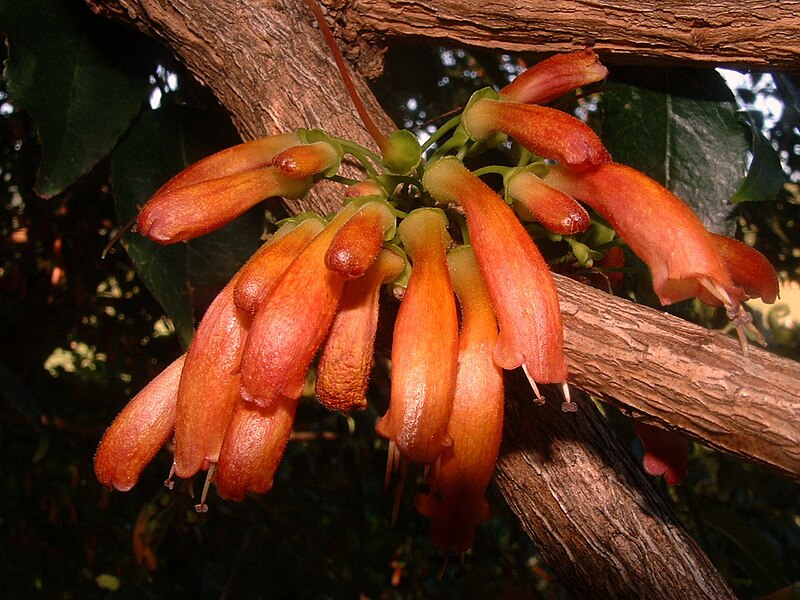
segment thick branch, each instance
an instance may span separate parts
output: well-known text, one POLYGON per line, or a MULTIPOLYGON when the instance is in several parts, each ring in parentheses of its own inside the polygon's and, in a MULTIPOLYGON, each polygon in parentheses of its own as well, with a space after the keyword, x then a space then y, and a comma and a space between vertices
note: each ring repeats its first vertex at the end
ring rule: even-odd
POLYGON ((714 599, 733 598, 732 594, 694 541, 678 523, 663 499, 656 493, 623 445, 610 429, 591 401, 581 394, 577 395, 578 413, 562 414, 557 401, 532 408, 527 383, 517 374, 507 380, 506 412, 503 446, 495 477, 509 504, 520 518, 525 529, 550 565, 567 584, 574 598, 703 598, 714 599), (630 506, 643 507, 634 519, 630 519, 630 506), (599 560, 607 566, 600 571, 592 567, 599 560))
POLYGON ((649 308, 610 296, 563 277, 557 276, 565 327, 565 350, 568 358, 571 383, 649 422, 670 426, 714 447, 742 458, 771 466, 792 479, 800 478, 800 364, 750 346, 749 356, 744 356, 736 340, 649 308))
MULTIPOLYGON (((766 3, 755 0, 720 0, 713 2, 667 2, 660 0, 612 0, 600 2, 593 0, 493 0, 489 2, 465 2, 461 0, 439 0, 435 2, 419 2, 415 0, 351 0, 342 11, 339 19, 344 24, 343 39, 368 50, 365 55, 373 57, 374 45, 418 40, 454 45, 469 45, 493 49, 549 53, 593 47, 606 61, 667 64, 692 62, 697 65, 800 71, 800 0, 788 0, 766 3)), ((331 5, 343 4, 330 0, 331 5)))

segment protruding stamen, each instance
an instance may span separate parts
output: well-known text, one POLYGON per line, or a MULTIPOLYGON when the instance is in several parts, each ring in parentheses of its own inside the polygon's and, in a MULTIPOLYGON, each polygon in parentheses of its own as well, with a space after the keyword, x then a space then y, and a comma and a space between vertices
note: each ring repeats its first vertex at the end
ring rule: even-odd
POLYGON ((195 505, 195 510, 199 513, 206 513, 208 510, 208 506, 205 501, 218 464, 212 462, 208 470, 199 504, 195 505))
POLYGON ((398 517, 400 504, 405 481, 408 469, 408 463, 397 451, 399 467, 397 470, 399 477, 397 478, 394 497, 391 519, 391 526, 394 527, 398 517))
POLYGON ((532 377, 529 372, 526 364, 522 364, 522 368, 534 392, 535 396, 534 404, 544 404, 545 400, 539 391, 536 383, 532 377))
POLYGON ((395 443, 390 440, 388 447, 387 462, 384 483, 384 489, 387 491, 398 469, 400 456, 395 443))
POLYGON ((171 490, 174 488, 175 464, 173 460, 167 479, 164 482, 165 487, 171 490))
POLYGON ((440 582, 443 578, 447 568, 449 560, 449 556, 445 551, 441 568, 438 573, 437 578, 440 582))
POLYGON ((576 412, 578 408, 577 404, 572 401, 568 384, 564 382, 560 385, 562 385, 562 391, 564 395, 565 400, 562 404, 561 408, 563 412, 567 412, 569 413, 576 412))

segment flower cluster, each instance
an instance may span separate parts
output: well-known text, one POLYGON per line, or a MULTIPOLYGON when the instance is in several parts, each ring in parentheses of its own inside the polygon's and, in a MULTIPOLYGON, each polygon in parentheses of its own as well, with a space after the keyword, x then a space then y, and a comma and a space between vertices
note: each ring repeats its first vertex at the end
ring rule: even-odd
POLYGON ((533 222, 569 244, 577 264, 608 268, 606 284, 618 284, 624 262, 620 239, 651 268, 654 291, 664 305, 694 297, 713 306, 724 306, 741 331, 747 320, 741 301, 755 295, 770 303, 777 295, 777 276, 764 258, 744 244, 709 233, 689 208, 668 190, 634 169, 613 162, 598 136, 580 119, 542 104, 576 88, 602 80, 607 73, 591 50, 549 58, 528 70, 501 91, 482 90, 422 148, 408 132, 397 132, 381 140, 382 155, 319 131, 301 130, 242 144, 202 160, 167 182, 143 207, 136 222, 142 235, 164 244, 181 242, 217 229, 267 197, 301 198, 322 178, 347 184, 342 208, 329 217, 304 213, 285 222, 233 277, 208 308, 187 351, 133 399, 106 432, 94 459, 97 478, 105 485, 128 491, 164 443, 174 438, 173 477, 190 478, 202 470, 208 473, 198 510, 206 511, 205 496, 212 482, 222 497, 240 501, 248 493, 268 492, 288 439, 310 368, 315 370, 317 400, 333 411, 363 410, 372 365, 382 285, 403 291, 392 337, 390 406, 375 430, 390 441, 389 471, 404 474, 409 461, 426 465, 426 482, 414 500, 418 510, 431 519, 433 541, 442 550, 464 553, 471 545, 475 527, 489 514, 484 495, 498 454, 503 420, 503 371, 522 367, 540 402, 539 384, 560 384, 565 412, 578 409, 570 397, 559 300, 551 271, 524 222, 533 222), (474 157, 509 141, 521 151, 514 167, 493 165, 473 171, 467 166, 474 157), (346 180, 338 171, 345 154, 364 165, 364 181, 346 180), (499 192, 480 178, 489 173, 503 176, 499 192))

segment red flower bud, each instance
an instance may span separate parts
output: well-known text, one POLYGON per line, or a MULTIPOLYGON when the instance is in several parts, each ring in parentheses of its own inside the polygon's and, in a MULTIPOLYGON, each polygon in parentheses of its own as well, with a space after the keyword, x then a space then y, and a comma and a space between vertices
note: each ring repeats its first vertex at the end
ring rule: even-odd
POLYGON ((660 428, 634 419, 633 428, 636 434, 640 439, 644 448, 643 465, 644 469, 651 476, 663 476, 667 485, 672 486, 681 483, 685 477, 687 471, 689 443, 687 438, 678 432, 660 428))
POLYGON ((308 246, 311 241, 324 227, 323 221, 316 217, 304 219, 299 223, 290 222, 283 225, 253 256, 240 270, 234 290, 234 302, 239 309, 254 314, 265 299, 279 278, 299 254, 308 246), (260 259, 262 254, 270 254, 267 260, 260 259))
POLYGON ((242 400, 238 402, 231 422, 226 431, 214 479, 219 495, 225 498, 237 501, 243 500, 247 492, 262 494, 268 492, 272 486, 274 475, 284 454, 285 448, 292 430, 298 399, 280 399, 268 408, 262 408, 242 400))
POLYGON ((305 387, 305 377, 308 367, 325 336, 336 311, 345 280, 325 267, 325 254, 334 236, 356 211, 356 206, 351 203, 344 207, 332 222, 311 241, 278 281, 259 309, 252 323, 243 354, 241 369, 241 392, 245 399, 263 407, 269 406, 278 398, 298 398, 305 387))
POLYGON ((305 144, 301 144, 284 149, 274 157, 272 164, 284 175, 293 179, 304 179, 338 166, 341 159, 339 151, 332 144, 322 141, 305 144))
POLYGON ((556 288, 550 270, 535 245, 510 208, 498 195, 454 158, 445 158, 428 167, 423 179, 425 187, 436 201, 442 203, 456 202, 465 210, 470 239, 499 322, 500 330, 498 342, 494 350, 495 363, 506 370, 523 366, 531 380, 543 383, 558 383, 566 381, 567 369, 563 351, 562 323, 556 288))
POLYGON ((652 272, 654 290, 664 305, 697 296, 707 302, 719 304, 722 296, 727 296, 726 305, 737 304, 743 292, 734 286, 723 260, 711 236, 688 206, 663 186, 636 170, 621 164, 610 163, 596 169, 578 173, 557 165, 551 168, 545 179, 547 183, 587 203, 606 219, 633 251, 647 263, 652 272))
POLYGON ((318 360, 316 390, 319 401, 329 409, 347 412, 353 409, 363 409, 367 406, 366 393, 372 363, 378 316, 380 286, 394 279, 404 268, 404 260, 391 250, 381 250, 377 259, 364 276, 348 282, 345 286, 341 301, 318 360))
POLYGON ((361 277, 376 259, 388 232, 392 238, 396 219, 390 204, 384 201, 368 201, 359 210, 335 235, 326 253, 325 264, 328 269, 347 279, 361 277))
POLYGON ((481 98, 469 103, 463 114, 463 123, 471 138, 477 141, 486 140, 499 131, 511 136, 524 147, 535 154, 567 165, 576 169, 584 169, 610 162, 610 156, 598 137, 591 128, 573 116, 552 108, 481 98))
POLYGON ((590 48, 583 51, 554 55, 532 66, 518 76, 514 80, 499 91, 500 100, 536 104, 545 104, 572 90, 604 79, 609 71, 600 63, 596 54, 590 48))
POLYGON ((170 437, 175 427, 178 386, 185 359, 183 354, 155 378, 129 402, 104 434, 96 453, 94 461, 95 474, 101 484, 122 491, 128 491, 136 484, 143 469, 156 455, 170 437))
POLYGON ((448 264, 454 288, 460 303, 463 317, 459 343, 458 371, 453 405, 447 430, 454 444, 443 449, 429 479, 430 493, 416 495, 415 505, 421 513, 431 518, 431 538, 438 549, 463 553, 472 545, 476 525, 488 518, 489 508, 484 496, 495 467, 502 435, 504 404, 503 371, 493 363, 492 352, 498 336, 497 323, 473 253, 469 247, 461 247, 448 254, 448 264))
POLYGON ((457 365, 457 348, 458 326, 455 301, 446 262, 446 252, 451 240, 446 230, 448 223, 443 213, 436 209, 423 208, 414 211, 398 226, 398 233, 413 263, 412 273, 396 319, 393 336, 391 400, 388 412, 376 425, 377 432, 395 443, 402 455, 416 462, 431 463, 451 441, 447 433, 447 424, 452 405, 457 365))
POLYGON ((549 230, 555 233, 563 235, 571 235, 584 231, 589 227, 590 221, 588 213, 577 201, 560 191, 546 184, 533 173, 526 171, 520 171, 511 176, 506 183, 506 190, 508 194, 514 201, 519 203, 533 218, 528 220, 536 220, 549 230))

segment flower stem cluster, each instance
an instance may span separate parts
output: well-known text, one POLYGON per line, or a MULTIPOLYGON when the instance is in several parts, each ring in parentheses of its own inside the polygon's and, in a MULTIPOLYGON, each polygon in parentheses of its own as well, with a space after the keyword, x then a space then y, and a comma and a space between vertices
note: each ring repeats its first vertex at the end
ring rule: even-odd
POLYGON ((590 50, 543 60, 501 91, 482 90, 426 144, 427 160, 416 138, 403 130, 379 137, 381 154, 315 130, 276 135, 237 146, 200 161, 168 181, 143 207, 138 218, 138 232, 162 244, 178 243, 215 230, 268 197, 301 198, 319 181, 347 182, 342 207, 333 215, 302 214, 284 223, 235 275, 208 308, 187 351, 134 398, 109 428, 99 447, 95 463, 98 480, 123 491, 131 488, 148 462, 172 435, 174 439, 174 475, 185 479, 207 470, 207 482, 197 510, 206 510, 205 494, 212 483, 223 497, 240 501, 246 494, 267 492, 292 430, 293 420, 311 369, 316 369, 316 397, 325 407, 343 412, 365 408, 380 306, 384 284, 403 294, 392 333, 390 405, 375 430, 390 441, 390 468, 405 474, 409 461, 426 465, 426 480, 414 503, 431 520, 433 541, 443 550, 464 553, 471 545, 475 526, 489 514, 484 496, 498 453, 503 419, 503 370, 523 368, 540 402, 539 384, 560 384, 566 413, 578 409, 570 398, 559 301, 551 270, 534 239, 568 241, 570 260, 595 276, 607 268, 606 287, 618 284, 624 261, 620 239, 650 267, 655 292, 664 305, 692 297, 715 306, 724 306, 738 325, 747 319, 740 302, 754 295, 773 302, 778 291, 775 273, 763 257, 742 243, 710 234, 681 199, 636 170, 613 162, 598 136, 580 119, 541 104, 604 78, 607 72, 590 50), (513 164, 470 167, 485 151, 510 142, 518 158, 513 164), (338 173, 345 154, 363 167, 363 181, 347 180, 338 173), (502 176, 502 185, 493 187, 481 177, 491 174, 502 176), (593 219, 585 205, 604 220, 593 219))

